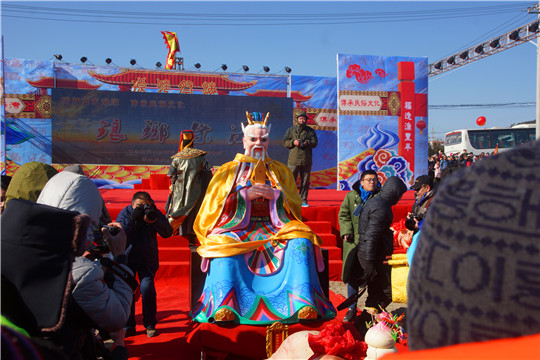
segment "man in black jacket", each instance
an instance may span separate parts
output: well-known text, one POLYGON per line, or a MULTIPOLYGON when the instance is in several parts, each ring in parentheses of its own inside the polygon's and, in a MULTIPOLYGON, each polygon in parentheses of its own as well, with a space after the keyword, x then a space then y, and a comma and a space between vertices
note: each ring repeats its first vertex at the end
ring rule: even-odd
MULTIPOLYGON (((343 255, 342 278, 343 282, 347 284, 347 297, 349 298, 358 292, 358 277, 361 273, 358 267, 357 254, 356 248, 358 244, 358 222, 360 214, 367 201, 377 194, 380 186, 376 171, 370 169, 362 172, 359 180, 354 183, 350 192, 348 192, 340 207, 338 216, 341 236, 343 240, 343 255)), ((349 309, 342 322, 352 322, 357 314, 357 301, 349 306, 349 309)))
POLYGON ((396 204, 407 190, 405 183, 399 178, 394 176, 387 179, 379 194, 366 203, 360 215, 358 228, 359 242, 357 249, 357 255, 363 274, 361 287, 368 285, 368 296, 366 302, 367 307, 384 308, 392 301, 390 267, 384 264, 385 257, 393 253, 393 233, 390 228, 393 221, 392 207, 396 204))

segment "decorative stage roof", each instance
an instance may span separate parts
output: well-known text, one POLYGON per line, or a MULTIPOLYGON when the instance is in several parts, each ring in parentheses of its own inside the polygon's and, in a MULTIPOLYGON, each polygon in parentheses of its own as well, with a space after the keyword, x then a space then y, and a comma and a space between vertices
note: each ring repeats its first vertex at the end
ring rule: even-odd
POLYGON ((227 75, 221 75, 189 73, 165 71, 141 70, 124 70, 119 73, 110 75, 96 73, 92 71, 88 71, 89 75, 98 80, 105 83, 117 85, 127 85, 131 86, 136 83, 138 79, 145 78, 146 87, 158 87, 158 81, 168 80, 171 88, 182 88, 181 82, 185 80, 192 82, 192 88, 200 90, 203 89, 203 83, 215 82, 215 86, 218 91, 239 91, 247 89, 255 85, 258 80, 253 80, 249 82, 237 82, 229 79, 227 75))
POLYGON ((65 79, 57 78, 55 83, 55 79, 52 77, 42 77, 36 81, 26 80, 30 85, 39 88, 68 88, 88 90, 93 90, 97 89, 102 85, 91 85, 88 81, 84 80, 70 79, 65 79))

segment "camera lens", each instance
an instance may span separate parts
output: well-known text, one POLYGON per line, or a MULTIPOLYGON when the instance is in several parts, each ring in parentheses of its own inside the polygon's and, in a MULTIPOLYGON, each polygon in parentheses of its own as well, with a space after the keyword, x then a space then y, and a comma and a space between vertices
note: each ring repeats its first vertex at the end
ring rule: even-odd
POLYGON ((416 222, 411 218, 407 218, 405 222, 405 227, 409 230, 414 231, 416 227, 416 222))
POLYGON ((158 216, 157 209, 150 205, 145 205, 144 208, 145 208, 145 212, 144 213, 148 220, 152 221, 156 219, 157 219, 158 216))
POLYGON ((105 226, 109 231, 109 233, 113 236, 117 235, 119 233, 120 229, 119 227, 113 226, 105 226))

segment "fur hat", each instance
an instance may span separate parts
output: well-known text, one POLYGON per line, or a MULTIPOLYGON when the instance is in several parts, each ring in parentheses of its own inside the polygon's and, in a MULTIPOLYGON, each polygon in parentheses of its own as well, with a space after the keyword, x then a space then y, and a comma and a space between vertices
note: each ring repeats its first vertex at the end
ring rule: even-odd
POLYGON ((296 119, 298 119, 300 117, 305 117, 307 121, 308 117, 308 116, 306 112, 304 111, 302 111, 300 112, 296 115, 296 119))

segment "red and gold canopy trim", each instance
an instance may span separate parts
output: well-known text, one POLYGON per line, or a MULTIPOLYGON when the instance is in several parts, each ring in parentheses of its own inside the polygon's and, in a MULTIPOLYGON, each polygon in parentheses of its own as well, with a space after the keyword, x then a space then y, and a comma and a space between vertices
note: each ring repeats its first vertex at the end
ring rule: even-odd
POLYGON ((56 78, 56 86, 55 83, 55 79, 52 77, 41 77, 40 79, 35 81, 27 80, 30 85, 37 88, 68 88, 79 89, 94 90, 100 88, 101 84, 96 85, 90 84, 87 80, 65 79, 56 78))
POLYGON ((153 87, 157 88, 157 81, 169 80, 171 89, 179 89, 183 86, 178 85, 184 80, 193 82, 193 89, 203 89, 203 83, 214 82, 217 90, 230 91, 239 91, 247 89, 255 85, 258 80, 253 80, 249 82, 237 82, 229 79, 227 75, 200 74, 184 73, 179 72, 173 73, 169 71, 135 70, 124 70, 119 73, 110 75, 96 73, 92 71, 88 71, 89 75, 102 82, 115 85, 132 85, 140 78, 146 78, 145 82, 147 87, 153 87))
MULTIPOLYGON (((287 90, 275 90, 259 89, 252 93, 245 92, 246 95, 251 96, 255 96, 276 97, 287 97, 287 90)), ((299 91, 291 91, 290 96, 294 102, 303 102, 307 101, 311 99, 313 95, 308 96, 304 95, 299 91)))

